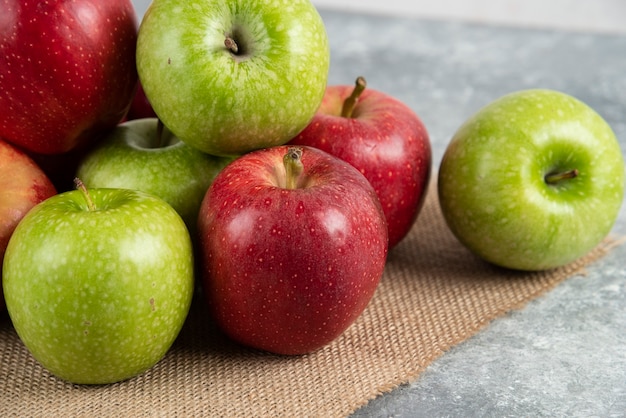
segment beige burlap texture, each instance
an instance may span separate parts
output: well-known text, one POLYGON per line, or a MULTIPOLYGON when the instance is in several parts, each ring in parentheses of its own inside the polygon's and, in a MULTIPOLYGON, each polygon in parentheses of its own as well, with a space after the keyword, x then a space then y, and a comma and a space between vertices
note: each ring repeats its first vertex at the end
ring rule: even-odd
POLYGON ((474 257, 448 231, 439 209, 435 185, 431 184, 423 210, 410 235, 390 253, 386 270, 377 292, 364 313, 339 339, 314 354, 294 357, 283 357, 255 351, 233 344, 213 328, 200 299, 195 301, 186 324, 177 341, 163 360, 143 375, 121 383, 96 387, 72 385, 54 378, 34 360, 19 340, 6 314, 0 317, 0 417, 142 417, 146 416, 275 417, 335 417, 346 416, 378 395, 416 378, 429 364, 452 346, 472 336, 496 318, 544 293, 606 253, 617 241, 609 238, 584 258, 563 268, 537 273, 513 272, 491 266, 474 257))

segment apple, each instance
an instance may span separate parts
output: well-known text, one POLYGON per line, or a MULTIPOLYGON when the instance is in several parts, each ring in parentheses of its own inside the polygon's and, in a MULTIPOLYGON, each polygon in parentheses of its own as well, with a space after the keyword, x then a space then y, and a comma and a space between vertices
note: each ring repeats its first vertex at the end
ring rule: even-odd
POLYGON ((214 320, 227 336, 246 346, 282 355, 296 355, 314 351, 331 342, 346 330, 364 310, 374 294, 384 269, 388 247, 387 229, 384 215, 372 186, 353 166, 323 151, 309 147, 289 147, 284 145, 251 152, 235 160, 218 174, 203 200, 198 221, 200 270, 204 292, 214 320))
MULTIPOLYGON (((30 209, 42 201, 56 194, 56 190, 54 186, 42 170, 25 153, 4 141, 0 140, 0 285, 2 280, 1 268, 4 255, 9 240, 17 225, 30 209)), ((2 287, 0 286, 0 311, 5 309, 2 287)))
POLYGON ((425 198, 432 168, 431 146, 428 133, 420 118, 407 105, 383 92, 366 88, 366 80, 358 76, 355 86, 341 85, 328 86, 320 107, 309 125, 289 143, 316 147, 344 160, 356 167, 372 184, 383 207, 389 230, 389 249, 395 247, 407 234, 417 219, 425 198))
POLYGON ((75 384, 105 384, 125 380, 148 370, 162 358, 177 336, 189 311, 194 287, 194 267, 191 239, 183 221, 170 205, 161 199, 139 191, 123 189, 87 189, 78 181, 80 189, 57 194, 38 204, 20 222, 8 244, 3 267, 5 296, 8 313, 19 337, 36 360, 57 377, 75 384))
POLYGON ((200 2, 189 2, 182 0, 154 0, 146 12, 139 28, 137 51, 137 70, 146 95, 157 115, 170 130, 184 142, 206 153, 223 156, 238 155, 254 150, 284 144, 308 124, 320 104, 327 82, 330 57, 328 39, 324 24, 318 12, 309 0, 251 2, 244 0, 207 0, 200 2))
POLYGON ((26 152, 42 170, 51 181, 59 193, 75 189, 74 180, 76 176, 76 171, 81 161, 93 147, 95 147, 109 131, 105 130, 97 135, 92 143, 86 143, 78 146, 67 152, 56 154, 43 154, 30 152, 26 152))
POLYGON ((126 120, 130 120, 146 118, 153 118, 157 117, 151 104, 147 98, 140 82, 139 81, 137 89, 132 101, 128 112, 126 116, 126 120))
POLYGON ((88 154, 79 163, 76 176, 89 188, 126 188, 140 190, 157 196, 169 203, 181 216, 191 231, 195 230, 200 204, 208 187, 215 176, 233 158, 211 156, 185 144, 164 127, 157 118, 143 118, 125 122, 119 125, 112 131, 88 154))
POLYGON ((609 124, 592 107, 565 93, 547 89, 531 89, 509 93, 495 100, 479 110, 457 130, 446 149, 440 166, 438 178, 439 199, 444 217, 455 236, 474 253, 493 264, 512 269, 525 270, 542 270, 562 266, 584 255, 596 246, 610 231, 618 215, 624 197, 624 161, 619 144, 609 124))
POLYGON ((111 0, 37 1, 1 0, 0 74, 0 137, 30 152, 42 154, 60 154, 96 140, 99 132, 114 127, 125 115, 130 105, 137 83, 135 60, 137 33, 137 20, 131 0, 111 0))

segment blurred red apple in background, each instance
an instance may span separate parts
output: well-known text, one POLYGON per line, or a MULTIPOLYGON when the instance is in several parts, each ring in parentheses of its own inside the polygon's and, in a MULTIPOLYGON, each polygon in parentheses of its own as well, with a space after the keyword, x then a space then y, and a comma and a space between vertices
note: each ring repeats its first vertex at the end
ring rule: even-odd
POLYGON ((39 167, 23 152, 0 139, 0 309, 4 309, 4 299, 2 294, 1 277, 1 269, 5 251, 10 237, 19 222, 30 209, 40 202, 57 193, 54 186, 39 167))
POLYGON ((382 205, 389 229, 389 248, 394 247, 405 237, 414 223, 423 204, 431 172, 431 147, 428 133, 420 118, 405 104, 387 94, 371 89, 365 89, 365 80, 359 76, 355 86, 342 85, 328 86, 322 103, 310 124, 289 143, 316 147, 340 158, 356 167, 372 184, 382 205))
POLYGON ((148 118, 153 118, 157 117, 157 116, 143 89, 141 82, 139 80, 137 90, 132 101, 131 105, 126 117, 126 120, 130 120, 148 118))
POLYGON ((0 0, 0 126, 0 137, 30 152, 42 154, 55 154, 64 153, 92 140, 103 130, 114 127, 126 114, 136 89, 137 81, 135 58, 137 35, 137 19, 131 0, 106 0, 40 1, 0 0))

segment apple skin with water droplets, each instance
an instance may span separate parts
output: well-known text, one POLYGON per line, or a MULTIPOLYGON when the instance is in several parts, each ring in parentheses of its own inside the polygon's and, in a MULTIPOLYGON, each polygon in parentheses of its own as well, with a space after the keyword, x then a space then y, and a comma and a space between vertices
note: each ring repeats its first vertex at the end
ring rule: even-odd
POLYGON ((96 208, 91 209, 82 192, 75 190, 56 195, 35 206, 20 222, 9 242, 4 261, 4 288, 8 312, 18 335, 35 359, 56 377, 77 384, 106 384, 125 380, 142 373, 154 365, 165 355, 181 329, 189 310, 194 289, 194 265, 191 239, 184 223, 172 207, 160 199, 142 192, 122 189, 92 189, 88 192, 96 208))
POLYGON ((570 263, 589 252, 607 236, 616 221, 624 197, 624 159, 618 142, 609 124, 592 108, 580 100, 562 92, 545 89, 531 89, 509 93, 484 106, 462 124, 452 138, 443 156, 438 178, 439 200, 445 220, 456 237, 475 254, 489 262, 506 268, 531 271, 555 268, 570 263))
POLYGON ((387 230, 383 212, 373 189, 365 177, 346 162, 315 148, 303 147, 301 161, 303 169, 293 189, 286 185, 288 173, 282 161, 290 147, 280 146, 249 153, 237 159, 219 173, 204 198, 199 217, 199 253, 203 287, 212 315, 225 334, 243 345, 283 355, 303 354, 317 350, 335 340, 359 317, 373 296, 383 273, 388 249, 387 230))

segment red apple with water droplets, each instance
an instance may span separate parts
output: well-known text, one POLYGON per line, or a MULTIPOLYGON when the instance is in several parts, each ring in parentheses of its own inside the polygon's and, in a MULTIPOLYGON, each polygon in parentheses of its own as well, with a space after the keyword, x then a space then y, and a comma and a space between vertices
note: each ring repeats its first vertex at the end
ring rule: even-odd
POLYGON ((22 151, 0 139, 0 310, 4 310, 4 301, 1 283, 1 269, 6 248, 9 240, 18 223, 33 206, 57 193, 56 189, 41 169, 22 151))
POLYGON ((0 137, 30 152, 41 154, 61 154, 95 140, 102 131, 113 127, 126 115, 137 85, 135 58, 137 35, 137 20, 131 0, 106 0, 36 1, 0 0, 0 106, 0 137))
POLYGON ((294 355, 315 351, 336 339, 359 317, 373 296, 383 273, 388 247, 387 227, 380 204, 372 187, 364 176, 351 165, 316 148, 279 146, 249 153, 235 160, 218 174, 203 200, 198 221, 200 260, 204 291, 214 318, 219 326, 228 336, 244 345, 279 354, 294 355))
POLYGON ((416 113, 404 103, 386 93, 366 88, 365 79, 359 76, 355 86, 337 85, 328 86, 322 103, 309 125, 289 143, 316 147, 342 159, 356 167, 372 184, 382 205, 389 228, 389 249, 395 247, 408 233, 415 222, 423 204, 430 178, 432 162, 430 140, 426 127, 416 113))

